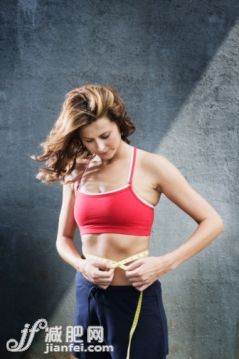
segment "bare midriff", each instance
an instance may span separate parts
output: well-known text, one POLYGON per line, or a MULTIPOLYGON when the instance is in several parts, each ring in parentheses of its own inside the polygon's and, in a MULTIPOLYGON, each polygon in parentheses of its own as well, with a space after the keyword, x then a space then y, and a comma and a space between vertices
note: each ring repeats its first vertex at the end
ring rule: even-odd
MULTIPOLYGON (((87 234, 81 235, 82 247, 82 252, 84 256, 88 254, 109 259, 115 261, 119 261, 135 254, 149 249, 149 236, 144 236, 130 235, 110 233, 104 233, 98 234, 87 234)), ((125 271, 120 268, 114 268, 114 276, 111 285, 131 285, 125 274, 125 271)), ((131 263, 130 261, 127 265, 131 263)))

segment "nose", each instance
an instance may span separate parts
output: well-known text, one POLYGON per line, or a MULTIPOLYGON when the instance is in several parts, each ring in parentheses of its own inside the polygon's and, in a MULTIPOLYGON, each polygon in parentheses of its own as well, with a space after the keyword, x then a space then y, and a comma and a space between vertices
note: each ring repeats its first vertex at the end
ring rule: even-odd
POLYGON ((106 151, 107 149, 104 141, 98 141, 97 144, 97 150, 101 153, 107 152, 106 151))

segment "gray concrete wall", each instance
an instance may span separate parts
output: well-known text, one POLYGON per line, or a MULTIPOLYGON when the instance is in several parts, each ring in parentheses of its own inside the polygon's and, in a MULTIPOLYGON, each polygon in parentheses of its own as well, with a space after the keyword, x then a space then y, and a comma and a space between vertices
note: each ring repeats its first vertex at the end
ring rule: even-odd
MULTIPOLYGON (((61 199, 60 185, 45 186, 34 178, 39 165, 28 158, 31 153, 40 153, 39 144, 46 136, 59 112, 65 93, 71 89, 87 82, 110 84, 117 89, 125 101, 130 115, 134 118, 137 129, 131 143, 148 151, 162 153, 180 169, 192 186, 202 194, 218 211, 224 219, 225 229, 221 237, 205 250, 162 278, 163 295, 169 326, 170 359, 239 359, 238 282, 238 207, 239 203, 238 178, 239 174, 238 161, 239 102, 238 98, 239 64, 238 40, 239 36, 239 4, 237 0, 166 1, 100 1, 78 0, 64 1, 24 0, 12 1, 2 0, 0 8, 1 57, 0 76, 0 135, 1 174, 0 209, 1 214, 0 235, 1 257, 1 350, 4 358, 44 358, 44 339, 39 332, 30 348, 26 353, 7 353, 4 349, 6 340, 10 338, 20 339, 20 331, 26 323, 31 323, 40 318, 46 318, 50 325, 71 325, 74 305, 73 270, 58 257, 55 247, 57 225, 61 199)), ((196 223, 164 196, 157 208, 151 246, 152 255, 160 255, 174 249, 192 233, 196 223)), ((79 233, 75 236, 80 245, 79 233)), ((60 359, 67 355, 56 355, 60 359)))

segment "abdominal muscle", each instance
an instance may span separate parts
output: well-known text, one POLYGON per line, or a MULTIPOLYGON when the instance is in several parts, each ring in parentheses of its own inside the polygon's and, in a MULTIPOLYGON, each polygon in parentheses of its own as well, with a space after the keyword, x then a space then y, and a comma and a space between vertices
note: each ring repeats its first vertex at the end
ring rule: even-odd
MULTIPOLYGON (((102 257, 116 261, 119 261, 135 254, 149 249, 149 236, 138 236, 121 234, 107 233, 103 233, 99 234, 87 234, 81 235, 82 247, 82 252, 85 257, 87 254, 96 255, 94 256, 102 257)), ((114 276, 111 285, 129 285, 130 283, 125 274, 125 270, 116 267, 114 271, 114 276)), ((126 264, 127 266, 130 262, 126 264)))

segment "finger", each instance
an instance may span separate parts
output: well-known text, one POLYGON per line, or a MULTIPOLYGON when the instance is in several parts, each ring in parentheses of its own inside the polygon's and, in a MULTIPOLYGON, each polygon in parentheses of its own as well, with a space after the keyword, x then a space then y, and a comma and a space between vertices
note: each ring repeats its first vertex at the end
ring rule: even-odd
POLYGON ((132 285, 136 288, 138 288, 144 285, 144 283, 142 282, 133 282, 132 285))
POLYGON ((115 269, 115 266, 113 264, 101 262, 95 262, 94 265, 102 270, 106 270, 115 269))
POLYGON ((138 279, 140 275, 138 271, 138 269, 133 270, 135 271, 130 271, 126 270, 125 273, 127 278, 132 280, 133 279, 138 279))
POLYGON ((106 268, 101 266, 99 267, 98 267, 100 271, 108 272, 113 271, 114 271, 114 268, 106 268))
POLYGON ((106 280, 108 279, 109 280, 112 276, 114 272, 114 270, 113 269, 106 271, 102 271, 98 269, 97 268, 94 272, 94 276, 103 280, 106 279, 106 280))
POLYGON ((103 287, 108 287, 109 285, 109 283, 107 282, 98 282, 97 285, 103 287))
POLYGON ((127 266, 127 270, 125 271, 132 271, 141 266, 143 263, 142 261, 136 261, 127 266))
POLYGON ((154 280, 146 283, 144 282, 139 282, 138 284, 136 283, 137 285, 136 289, 140 290, 141 291, 145 290, 145 289, 151 285, 154 281, 154 280))
POLYGON ((107 281, 101 280, 103 281, 97 281, 97 285, 103 287, 107 288, 109 285, 110 287, 110 285, 112 281, 113 280, 107 281))

